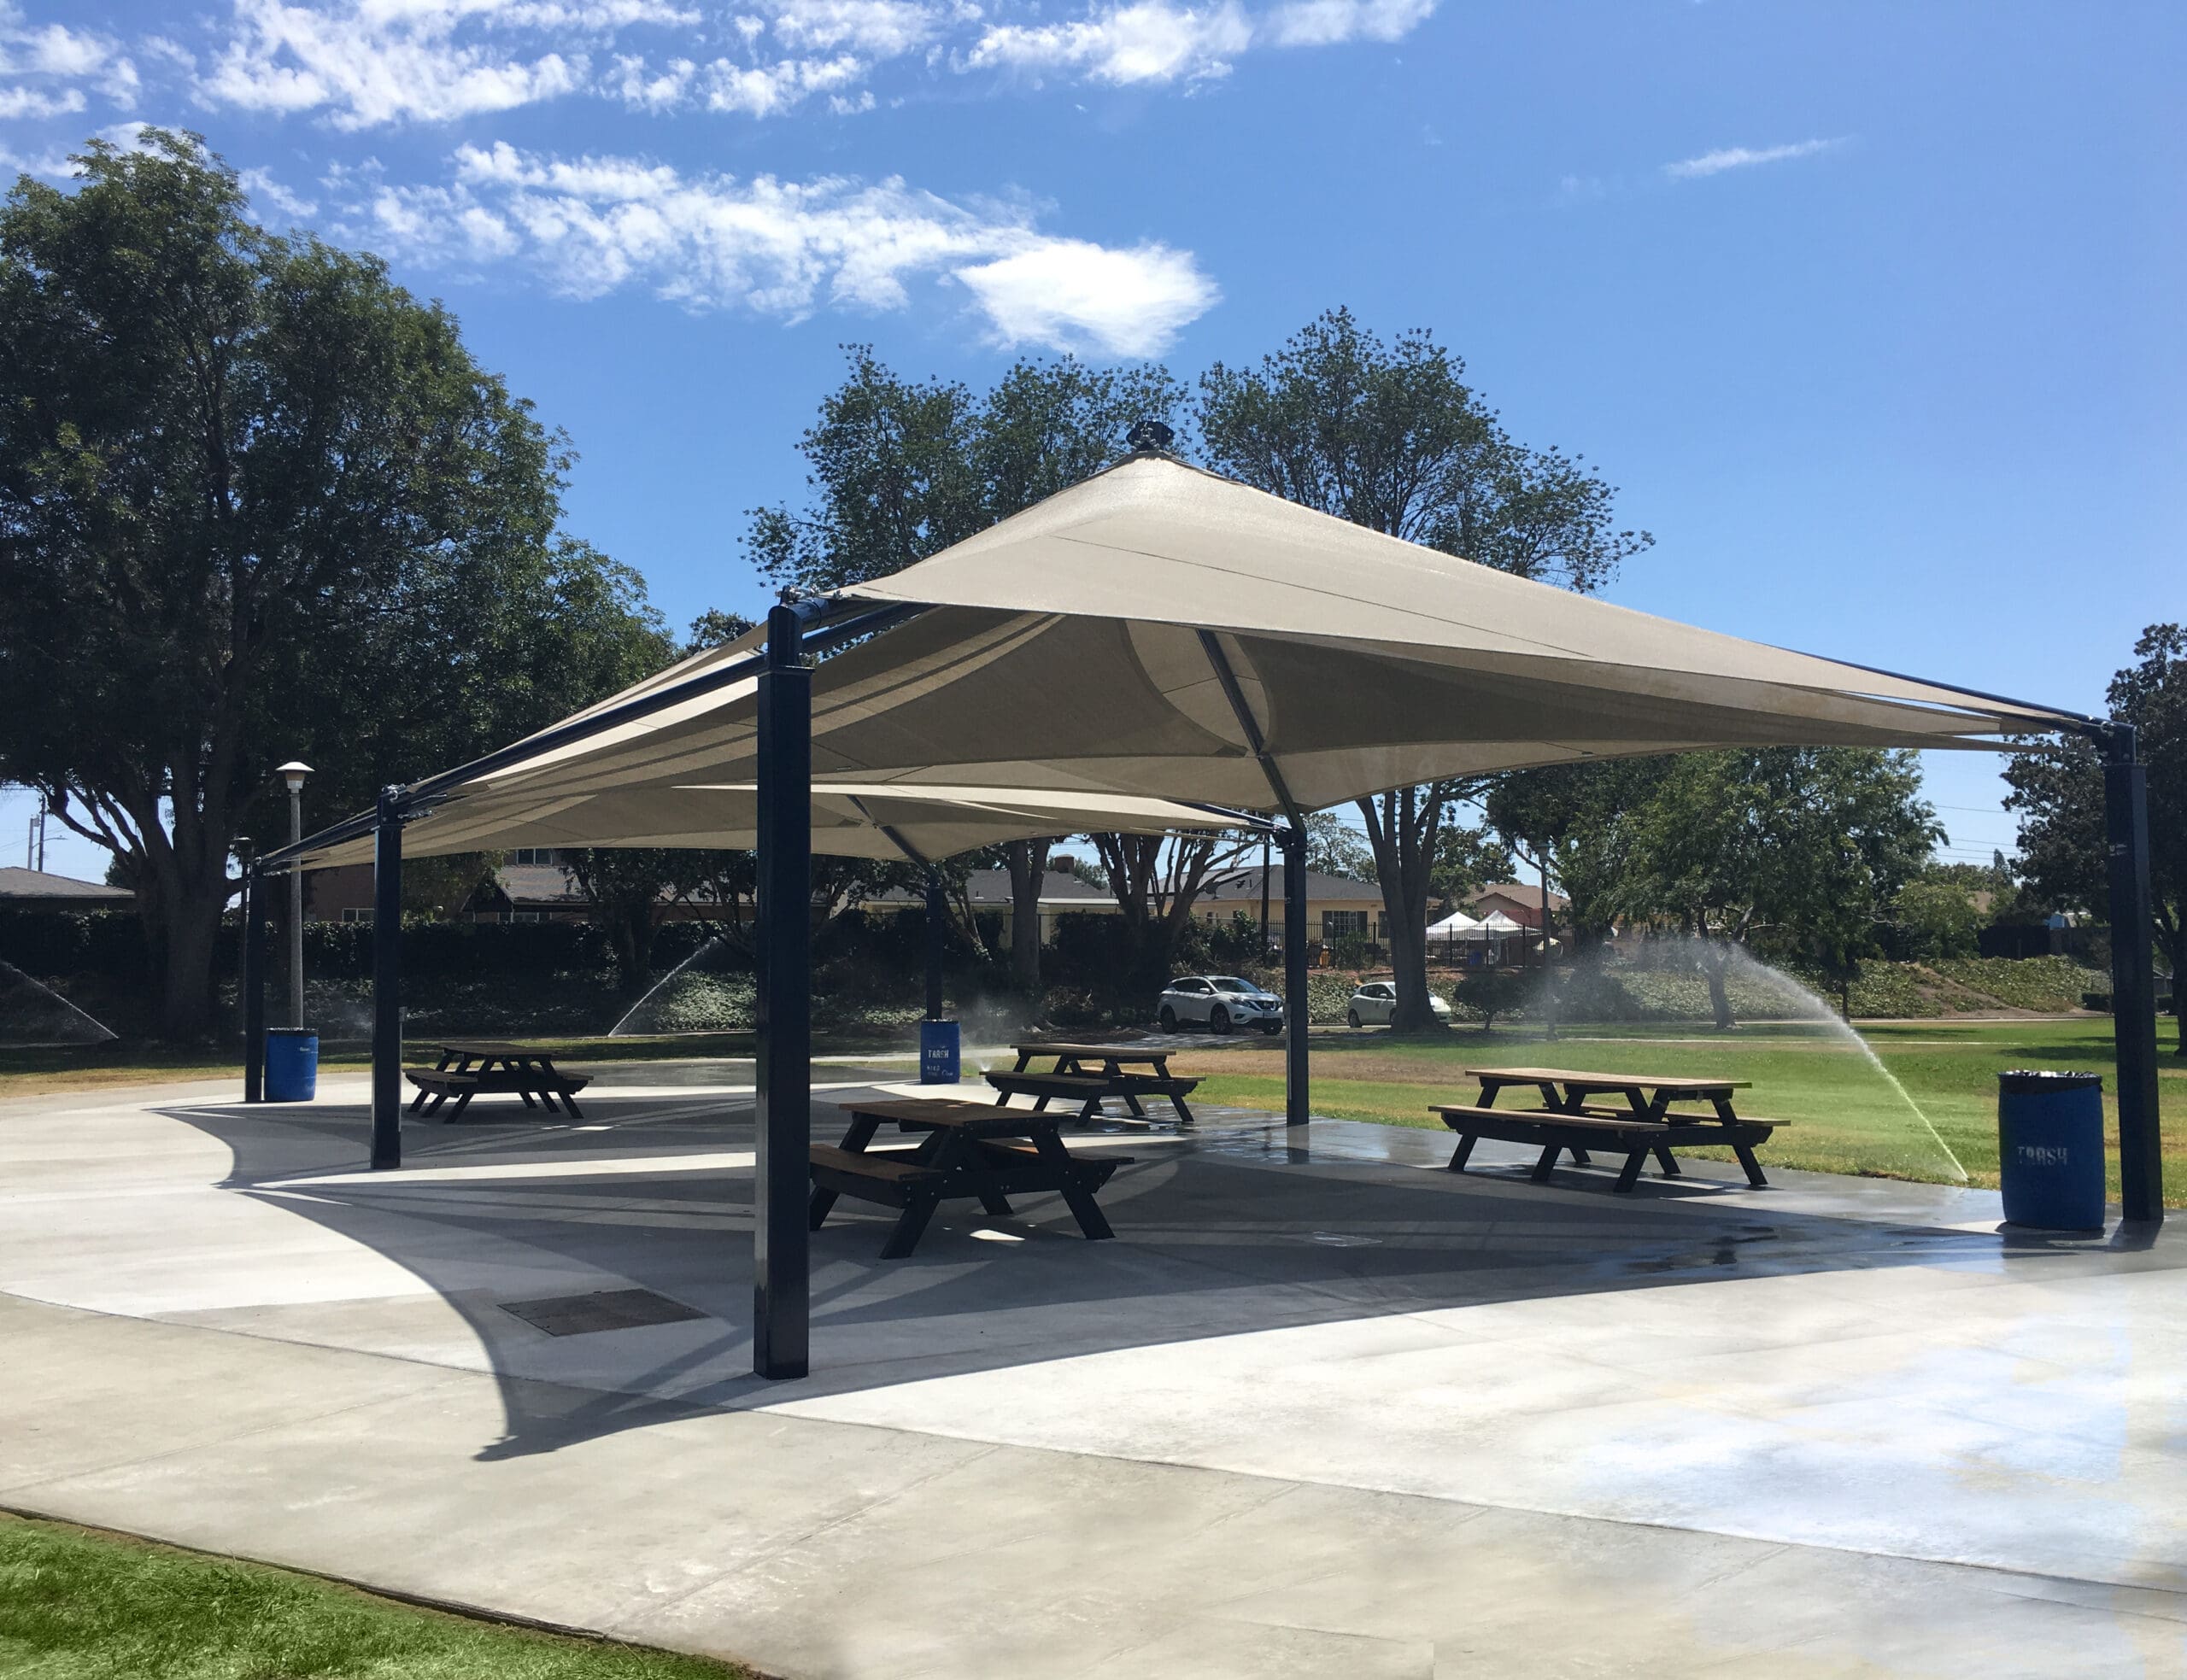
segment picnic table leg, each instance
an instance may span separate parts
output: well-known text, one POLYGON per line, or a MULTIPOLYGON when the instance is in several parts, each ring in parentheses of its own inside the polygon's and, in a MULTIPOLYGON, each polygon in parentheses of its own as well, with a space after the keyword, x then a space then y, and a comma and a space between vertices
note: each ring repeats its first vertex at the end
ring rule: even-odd
POLYGON ((452 1122, 459 1118, 477 1092, 474 1087, 464 1089, 456 1098, 454 1105, 447 1117, 448 1121, 452 1122))
POLYGON ((825 1219, 838 1198, 838 1193, 834 1190, 816 1185, 812 1190, 808 1205, 808 1230, 817 1232, 823 1227, 825 1219))
POLYGON ((1657 1145, 1653 1152, 1661 1167, 1662 1175, 1666 1177, 1678 1177, 1683 1175, 1668 1145, 1657 1145))
POLYGON ((913 1191, 881 1252, 880 1258, 886 1260, 906 1258, 913 1252, 938 1204, 939 1197, 930 1192, 913 1191))
POLYGON ((423 1110, 431 1093, 425 1087, 421 1086, 419 1089, 416 1097, 409 1105, 409 1112, 418 1113, 423 1110))
POLYGON ((1750 1144, 1737 1143, 1733 1145, 1737 1158, 1745 1171, 1750 1187, 1768 1187, 1768 1182, 1750 1144))
POLYGON ((931 1164, 947 1175, 962 1177, 969 1182, 986 1213, 994 1217, 1009 1217, 1013 1211, 1008 1200, 994 1181, 977 1142, 953 1133, 942 1135, 931 1159, 931 1164))
POLYGON ((1447 1168, 1448 1172, 1463 1173, 1477 1139, 1475 1134, 1462 1133, 1447 1168))
POLYGON ((1538 1183, 1548 1181, 1562 1151, 1562 1145, 1552 1144, 1544 1148, 1536 1165, 1530 1175, 1532 1180, 1538 1183))
POLYGON ((582 1113, 578 1105, 573 1094, 566 1090, 560 1092, 560 1099, 569 1115, 573 1118, 583 1118, 582 1113))
POLYGON ((1182 1095, 1172 1095, 1170 1098, 1181 1124, 1187 1127, 1196 1125, 1196 1121, 1182 1095))
POLYGON ((1737 1119, 1732 1099, 1728 1094, 1711 1096, 1710 1100, 1720 1121, 1727 1123, 1735 1122, 1737 1119))
POLYGON ((1123 1092, 1123 1097, 1131 1115, 1140 1119, 1146 1118, 1145 1111, 1135 1094, 1129 1091, 1123 1092))
POLYGON ((1061 1193, 1088 1240, 1108 1239, 1114 1234, 1090 1191, 1086 1189, 1074 1163, 1053 1127, 1045 1127, 1031 1139, 1040 1156, 1055 1172, 1061 1193))
POLYGON ((1650 1153, 1649 1149, 1644 1144, 1629 1153, 1614 1187, 1617 1192, 1628 1192, 1633 1189, 1650 1153))

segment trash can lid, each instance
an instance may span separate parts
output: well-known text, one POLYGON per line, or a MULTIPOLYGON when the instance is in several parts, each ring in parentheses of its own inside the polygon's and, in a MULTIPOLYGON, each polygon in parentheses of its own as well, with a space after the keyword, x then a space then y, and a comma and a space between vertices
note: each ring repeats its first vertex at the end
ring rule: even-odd
POLYGON ((2002 1071, 1997 1075, 2001 1091, 2020 1092, 2047 1092, 2102 1086, 2102 1075, 2092 1072, 2020 1069, 2002 1071))

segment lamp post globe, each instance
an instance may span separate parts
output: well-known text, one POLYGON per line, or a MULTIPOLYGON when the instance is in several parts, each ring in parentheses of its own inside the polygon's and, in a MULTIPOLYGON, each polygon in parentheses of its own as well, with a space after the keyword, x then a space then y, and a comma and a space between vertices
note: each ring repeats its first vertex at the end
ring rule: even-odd
MULTIPOLYGON (((289 960, 290 1027, 300 1028, 304 1026, 302 951, 302 870, 292 865, 289 872, 289 960)), ((292 845, 302 840, 301 789, 313 767, 300 761, 290 761, 277 768, 288 789, 290 807, 290 839, 292 845)))

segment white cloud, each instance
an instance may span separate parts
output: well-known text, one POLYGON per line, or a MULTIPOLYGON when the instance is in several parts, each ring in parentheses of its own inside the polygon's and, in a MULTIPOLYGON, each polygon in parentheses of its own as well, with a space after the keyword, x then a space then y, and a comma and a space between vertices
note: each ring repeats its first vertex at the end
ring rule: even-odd
POLYGON ((1150 243, 1123 250, 1041 232, 1021 211, 952 202, 893 178, 872 183, 833 176, 803 183, 698 173, 619 156, 557 158, 501 145, 460 148, 449 185, 397 187, 368 182, 353 210, 363 225, 345 231, 413 260, 464 269, 514 260, 558 292, 584 299, 635 286, 695 311, 741 309, 795 320, 824 306, 878 312, 907 307, 916 282, 962 281, 1000 340, 1129 355, 1156 353, 1219 296, 1190 254, 1150 243))
POLYGON ((625 56, 615 58, 615 86, 624 103, 630 108, 658 113, 674 109, 685 102, 698 67, 689 58, 670 59, 656 74, 642 56, 625 56))
POLYGON ((1266 33, 1275 44, 1286 47, 1306 47, 1334 44, 1360 39, 1389 42, 1399 39, 1428 18, 1434 10, 1434 0, 1290 0, 1270 13, 1266 33))
POLYGON ((956 269, 956 278, 974 292, 1004 343, 1074 348, 1090 342, 1112 354, 1137 356, 1158 354, 1181 328, 1219 301, 1219 290, 1189 255, 1158 243, 1117 250, 1070 239, 1047 239, 1031 248, 987 263, 956 269))
POLYGON ((1662 166, 1664 174, 1674 179, 1702 179, 1727 171, 1815 155, 1844 145, 1849 136, 1814 139, 1759 149, 1737 147, 1717 149, 1662 166))
POLYGON ((1171 6, 1166 0, 1140 0, 1140 3, 1110 9, 1073 21, 1033 26, 1002 25, 988 28, 965 59, 967 67, 1028 71, 1068 70, 1115 85, 1205 79, 1228 73, 1229 58, 1249 47, 1254 30, 1245 12, 1228 0, 1204 9, 1171 6))
POLYGON ((584 85, 588 66, 584 54, 549 51, 527 59, 487 42, 455 40, 456 26, 469 18, 524 27, 532 17, 607 16, 610 6, 532 6, 501 3, 501 0, 355 0, 322 9, 267 0, 235 0, 235 31, 196 85, 202 102, 280 113, 325 111, 334 127, 355 129, 405 120, 440 120, 513 108, 572 92, 584 85))
POLYGON ((830 59, 787 59, 761 67, 744 66, 722 58, 706 67, 706 104, 712 110, 765 117, 777 114, 800 103, 813 94, 842 88, 862 79, 867 67, 862 61, 847 54, 830 59))
POLYGON ((81 85, 90 85, 114 102, 126 106, 132 102, 139 83, 137 71, 112 38, 53 23, 33 26, 26 22, 16 6, 0 0, 0 78, 10 79, 0 82, 0 119, 39 119, 73 114, 87 108, 81 85))
POLYGON ((271 205, 285 216, 299 219, 308 218, 315 214, 319 207, 316 201, 303 197, 290 190, 266 169, 251 168, 240 171, 239 183, 252 198, 271 205))
POLYGON ((88 92, 134 109, 150 80, 157 92, 180 87, 201 107, 309 117, 338 130, 452 121, 584 94, 618 101, 630 110, 663 115, 699 108, 765 119, 821 102, 838 115, 874 108, 876 72, 895 63, 1115 85, 1192 84, 1222 76, 1245 51, 1400 39, 1431 15, 1437 0, 752 0, 740 11, 690 0, 233 0, 216 16, 173 15, 167 28, 129 43, 61 24, 26 25, 13 0, 0 0, 0 117, 50 119, 81 112, 88 92))
POLYGON ((845 46, 873 58, 890 58, 907 54, 923 45, 941 26, 943 19, 940 10, 907 0, 782 0, 772 19, 772 32, 792 50, 828 51, 845 46))
POLYGON ((1000 68, 1026 73, 1068 73, 1115 85, 1204 80, 1228 73, 1232 59, 1252 47, 1316 47, 1363 39, 1393 42, 1433 14, 1436 0, 1289 0, 1259 15, 1247 13, 1233 0, 1217 0, 1205 7, 1179 6, 1168 0, 1138 0, 1136 4, 1098 8, 1082 18, 1033 25, 1000 23, 988 26, 959 62, 964 69, 1000 68))
POLYGON ((86 102, 80 90, 71 87, 51 92, 25 85, 0 86, 0 118, 15 120, 45 118, 79 112, 85 108, 86 102))

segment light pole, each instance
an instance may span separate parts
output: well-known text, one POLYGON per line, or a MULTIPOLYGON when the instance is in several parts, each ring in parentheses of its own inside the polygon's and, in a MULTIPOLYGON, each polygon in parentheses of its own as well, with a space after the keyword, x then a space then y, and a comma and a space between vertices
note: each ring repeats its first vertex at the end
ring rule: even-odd
MULTIPOLYGON (((305 1025, 302 956, 302 870, 292 864, 289 871, 289 959, 290 1026, 300 1029, 305 1025)), ((291 761, 278 768, 289 792, 291 846, 300 841, 302 836, 301 813, 301 788, 313 767, 300 761, 291 761)))

